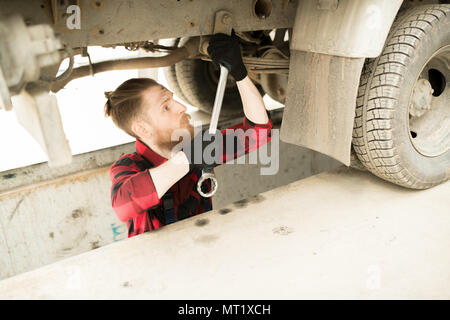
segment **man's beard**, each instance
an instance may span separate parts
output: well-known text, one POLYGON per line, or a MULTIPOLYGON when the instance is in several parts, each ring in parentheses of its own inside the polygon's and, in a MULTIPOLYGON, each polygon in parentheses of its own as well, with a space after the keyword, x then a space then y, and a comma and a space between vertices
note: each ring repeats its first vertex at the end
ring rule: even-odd
POLYGON ((179 128, 172 129, 168 129, 162 132, 159 132, 157 142, 159 148, 164 150, 171 150, 178 144, 183 141, 183 136, 180 136, 178 139, 172 140, 172 135, 174 131, 182 129, 186 130, 190 134, 185 138, 194 139, 194 128, 189 121, 191 117, 189 114, 185 114, 182 119, 179 128))

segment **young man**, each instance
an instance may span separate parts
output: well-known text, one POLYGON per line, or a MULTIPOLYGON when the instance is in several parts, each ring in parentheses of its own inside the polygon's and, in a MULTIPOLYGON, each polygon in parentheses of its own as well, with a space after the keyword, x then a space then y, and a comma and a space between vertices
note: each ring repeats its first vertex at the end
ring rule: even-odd
MULTIPOLYGON (((185 149, 172 153, 174 147, 180 143, 181 139, 172 139, 175 130, 185 129, 193 137, 194 131, 184 105, 174 100, 171 92, 150 78, 138 78, 125 81, 115 91, 104 93, 108 100, 105 106, 105 116, 111 116, 115 124, 127 133, 136 138, 136 152, 122 156, 110 168, 112 206, 119 219, 128 224, 128 237, 157 229, 162 226, 212 209, 212 198, 204 198, 197 192, 197 182, 201 175, 202 169, 208 166, 204 160, 196 164, 185 149)), ((247 71, 242 61, 238 38, 219 34, 212 37, 209 44, 208 52, 214 62, 226 66, 236 81, 241 97, 245 116, 242 123, 217 132, 222 138, 223 155, 220 162, 210 165, 213 167, 252 151, 270 140, 271 121, 268 117, 261 95, 247 75, 247 71), (228 153, 226 134, 236 129, 251 130, 251 134, 234 145, 232 154, 228 153)), ((202 151, 209 142, 201 142, 202 151)), ((191 141, 191 148, 196 145, 191 141)))

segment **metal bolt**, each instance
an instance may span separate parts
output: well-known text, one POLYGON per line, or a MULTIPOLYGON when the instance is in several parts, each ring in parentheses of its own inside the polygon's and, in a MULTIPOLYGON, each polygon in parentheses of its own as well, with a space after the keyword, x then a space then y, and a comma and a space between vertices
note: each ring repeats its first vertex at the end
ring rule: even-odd
POLYGON ((231 24, 232 20, 230 15, 228 14, 224 14, 222 18, 222 23, 226 25, 227 25, 231 24))

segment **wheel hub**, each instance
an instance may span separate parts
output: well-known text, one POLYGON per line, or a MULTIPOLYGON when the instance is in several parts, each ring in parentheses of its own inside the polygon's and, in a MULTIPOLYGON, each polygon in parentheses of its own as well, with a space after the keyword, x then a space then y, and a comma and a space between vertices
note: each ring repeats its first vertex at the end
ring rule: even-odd
POLYGON ((410 110, 409 111, 411 116, 415 117, 419 117, 429 110, 430 110, 431 106, 432 96, 434 91, 430 83, 427 79, 419 79, 416 83, 413 92, 412 102, 410 106, 410 110))
POLYGON ((447 45, 436 52, 429 60, 424 67, 417 80, 412 93, 409 111, 409 121, 410 139, 415 149, 424 156, 435 157, 440 155, 450 150, 450 62, 450 45, 447 45))

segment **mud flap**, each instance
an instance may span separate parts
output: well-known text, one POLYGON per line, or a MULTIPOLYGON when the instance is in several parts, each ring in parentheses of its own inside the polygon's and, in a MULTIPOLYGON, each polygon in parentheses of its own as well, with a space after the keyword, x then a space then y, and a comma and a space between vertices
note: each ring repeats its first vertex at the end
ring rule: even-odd
POLYGON ((350 161, 352 134, 356 103, 357 93, 364 58, 350 58, 295 50, 291 50, 287 97, 280 132, 280 137, 282 141, 305 147, 327 155, 349 166, 350 161))

